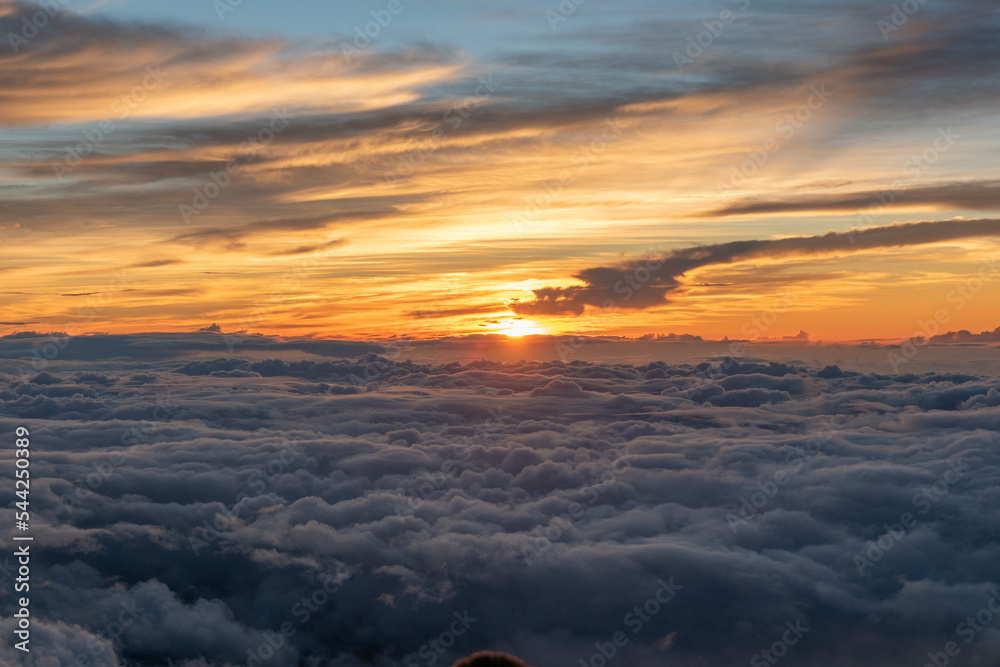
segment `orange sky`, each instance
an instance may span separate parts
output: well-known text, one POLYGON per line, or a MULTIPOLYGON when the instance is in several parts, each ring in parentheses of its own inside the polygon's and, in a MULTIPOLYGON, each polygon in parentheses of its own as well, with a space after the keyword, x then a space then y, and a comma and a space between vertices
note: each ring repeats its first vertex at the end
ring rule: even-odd
POLYGON ((601 17, 598 11, 541 45, 481 51, 447 42, 377 45, 349 59, 331 41, 165 26, 152 30, 66 12, 18 52, 4 52, 0 123, 2 334, 24 330, 90 332, 191 331, 217 322, 224 330, 347 338, 459 335, 473 333, 697 334, 707 338, 809 335, 823 341, 907 337, 943 309, 948 329, 987 330, 1000 325, 1000 236, 988 235, 864 250, 847 244, 829 252, 769 257, 698 267, 681 276, 664 300, 638 309, 589 307, 582 313, 517 317, 507 304, 532 301, 535 290, 584 285, 579 272, 701 245, 815 235, 908 222, 992 218, 1000 204, 994 93, 982 89, 980 63, 970 71, 960 27, 937 27, 930 12, 887 41, 877 33, 839 43, 824 40, 843 28, 834 13, 806 27, 817 39, 798 44, 799 58, 773 60, 767 26, 755 21, 688 69, 677 71, 671 56, 675 46, 610 33, 599 47, 621 57, 582 59, 581 38, 601 17), (927 89, 951 93, 948 103, 925 95, 927 89))

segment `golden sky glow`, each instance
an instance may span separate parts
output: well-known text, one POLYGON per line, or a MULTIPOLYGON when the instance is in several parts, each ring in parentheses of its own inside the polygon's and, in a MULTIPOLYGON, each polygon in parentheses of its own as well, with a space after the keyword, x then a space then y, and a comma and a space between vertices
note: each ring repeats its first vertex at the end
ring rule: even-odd
POLYGON ((632 336, 673 332, 711 337, 792 336, 805 329, 815 341, 906 337, 939 308, 947 309, 950 329, 993 330, 1000 296, 1000 237, 992 234, 864 249, 845 244, 826 252, 737 260, 692 268, 659 303, 520 317, 508 304, 532 301, 537 290, 585 286, 579 272, 702 245, 814 236, 906 222, 993 218, 1000 203, 1000 179, 990 149, 999 138, 993 94, 977 86, 983 55, 970 67, 959 27, 927 38, 922 17, 888 41, 877 33, 838 46, 820 39, 839 26, 815 23, 816 40, 793 63, 768 51, 768 27, 749 25, 684 71, 673 66, 674 43, 644 43, 611 30, 601 46, 620 58, 567 60, 600 17, 596 12, 538 47, 478 48, 466 43, 387 41, 346 58, 337 41, 200 29, 94 21, 69 10, 19 50, 3 54, 0 158, 3 334, 22 330, 96 332, 191 331, 217 322, 226 331, 356 338, 414 335, 577 333, 632 336), (780 300, 786 305, 766 331, 747 324, 780 300), (954 291, 975 285, 959 307, 954 291), (947 98, 926 95, 927 89, 963 94, 947 98), (755 43, 754 57, 737 57, 755 43))

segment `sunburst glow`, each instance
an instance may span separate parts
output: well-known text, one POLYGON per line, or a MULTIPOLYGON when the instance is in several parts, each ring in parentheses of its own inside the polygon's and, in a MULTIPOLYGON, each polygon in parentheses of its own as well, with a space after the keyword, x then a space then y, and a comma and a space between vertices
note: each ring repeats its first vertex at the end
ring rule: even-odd
POLYGON ((495 332, 503 334, 509 337, 521 337, 531 335, 543 335, 549 333, 548 329, 540 325, 534 321, 516 318, 499 321, 495 326, 496 328, 495 332))

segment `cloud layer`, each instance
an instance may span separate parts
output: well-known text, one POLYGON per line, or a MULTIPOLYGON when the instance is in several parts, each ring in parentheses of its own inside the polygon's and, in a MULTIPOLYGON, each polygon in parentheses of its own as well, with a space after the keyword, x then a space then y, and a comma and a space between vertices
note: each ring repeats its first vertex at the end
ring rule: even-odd
MULTIPOLYGON (((1000 648, 996 624, 974 619, 992 598, 997 557, 1000 400, 998 378, 942 372, 893 375, 749 360, 696 365, 480 361, 430 364, 370 355, 348 359, 268 358, 264 352, 242 357, 206 356, 190 361, 88 357, 53 362, 45 372, 22 379, 11 362, 0 368, 0 415, 31 430, 36 557, 32 577, 38 663, 60 665, 79 653, 99 665, 177 664, 188 667, 257 664, 447 665, 477 650, 507 651, 538 667, 578 664, 608 651, 630 665, 744 665, 766 650, 786 651, 798 665, 918 664, 953 640, 969 661, 986 660, 1000 648)), ((27 664, 6 644, 0 655, 9 664, 27 664)))

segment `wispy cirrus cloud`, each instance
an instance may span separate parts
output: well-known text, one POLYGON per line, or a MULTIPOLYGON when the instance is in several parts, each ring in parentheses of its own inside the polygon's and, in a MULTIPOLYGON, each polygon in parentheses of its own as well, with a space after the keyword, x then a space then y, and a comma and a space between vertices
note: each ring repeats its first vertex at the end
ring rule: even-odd
POLYGON ((777 199, 756 198, 739 201, 702 213, 703 217, 717 217, 777 213, 828 212, 865 210, 875 204, 886 207, 934 207, 964 210, 1000 210, 1000 181, 988 180, 929 185, 902 188, 891 196, 884 191, 854 191, 837 194, 818 194, 777 199))
POLYGON ((344 246, 348 242, 344 239, 335 239, 326 242, 315 244, 295 247, 290 249, 278 250, 271 253, 272 256, 286 256, 306 254, 330 250, 344 246))
MULTIPOLYGON (((11 126, 145 119, 180 119, 266 114, 279 101, 288 108, 342 112, 374 109, 411 102, 419 97, 419 87, 453 75, 461 65, 455 54, 438 49, 348 60, 336 48, 306 50, 288 40, 222 36, 199 27, 114 22, 58 11, 21 49, 0 49, 0 125, 11 126), (73 98, 73 105, 59 103, 73 98)), ((8 13, 0 18, 0 35, 19 34, 39 7, 29 3, 13 3, 8 13)))

